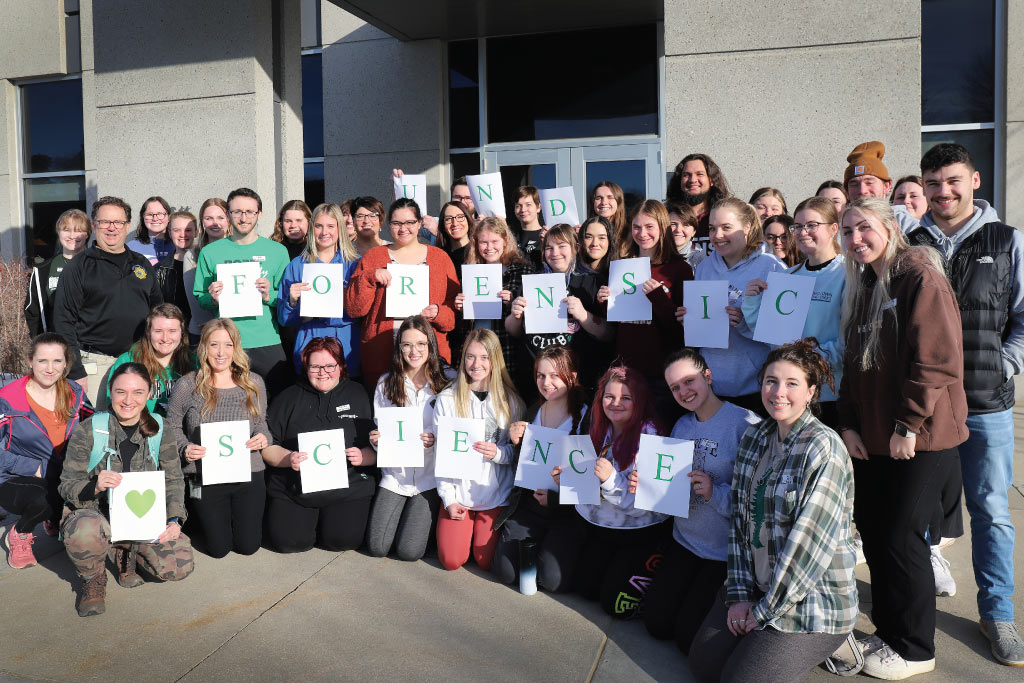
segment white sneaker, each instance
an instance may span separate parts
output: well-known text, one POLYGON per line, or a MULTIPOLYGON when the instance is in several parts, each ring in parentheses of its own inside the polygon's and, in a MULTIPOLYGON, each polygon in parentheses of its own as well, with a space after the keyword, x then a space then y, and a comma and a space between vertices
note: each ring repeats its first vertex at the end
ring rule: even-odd
POLYGON ((943 549, 952 545, 957 539, 957 537, 941 537, 938 546, 939 549, 943 549))
POLYGON ((884 680, 902 680, 923 673, 932 672, 935 668, 935 659, 920 661, 910 661, 906 660, 887 645, 883 645, 880 649, 866 656, 862 673, 884 680))
POLYGON ((875 634, 872 634, 863 639, 857 640, 857 643, 860 648, 862 653, 865 657, 870 654, 886 646, 884 642, 880 637, 875 634))
POLYGON ((957 590, 955 581, 950 572, 950 564, 942 555, 938 546, 931 546, 931 552, 930 559, 934 575, 935 593, 937 596, 952 597, 956 595, 957 590))

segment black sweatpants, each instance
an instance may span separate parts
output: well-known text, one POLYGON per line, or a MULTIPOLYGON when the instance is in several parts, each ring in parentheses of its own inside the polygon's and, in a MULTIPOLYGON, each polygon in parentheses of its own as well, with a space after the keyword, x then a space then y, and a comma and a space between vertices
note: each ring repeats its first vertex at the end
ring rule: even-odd
POLYGON ((575 580, 578 592, 588 599, 597 599, 606 613, 617 618, 631 618, 641 613, 644 597, 662 559, 664 544, 668 537, 669 522, 665 522, 638 529, 624 529, 599 527, 585 522, 586 539, 578 561, 575 580))
POLYGON ((62 508, 62 500, 57 492, 56 481, 51 482, 44 478, 29 476, 15 476, 0 484, 0 506, 13 514, 22 515, 14 525, 17 532, 22 534, 31 532, 40 523, 46 521, 56 522, 59 518, 59 513, 62 508))
POLYGON ((694 637, 703 622, 726 578, 727 562, 701 558, 672 539, 645 597, 644 604, 644 622, 649 633, 656 638, 664 640, 674 639, 679 649, 688 654, 694 637))
POLYGON ((197 517, 208 555, 215 558, 225 557, 232 550, 243 555, 252 555, 259 550, 262 540, 262 524, 266 498, 264 471, 251 473, 251 482, 207 485, 201 486, 201 498, 192 500, 192 507, 197 517))
MULTIPOLYGON (((584 522, 573 509, 567 514, 544 517, 522 502, 514 514, 505 522, 499 532, 500 536, 492 563, 492 571, 502 583, 513 584, 519 576, 520 556, 520 543, 527 540, 537 542, 537 584, 550 592, 561 592, 569 590, 576 570, 578 558, 585 539, 584 522)), ((524 491, 523 496, 531 495, 524 491)))
POLYGON ((871 455, 868 460, 853 459, 856 492, 854 518, 862 537, 864 554, 871 574, 872 602, 871 618, 876 627, 876 634, 907 661, 922 661, 934 658, 935 604, 934 576, 930 560, 930 549, 926 533, 939 508, 941 489, 956 452, 956 448, 938 451, 918 452, 910 460, 897 460, 887 456, 871 455))
POLYGON ((930 529, 930 541, 933 546, 938 545, 943 537, 950 538, 958 538, 964 535, 963 517, 962 510, 963 490, 961 464, 958 452, 956 452, 943 483, 940 493, 940 505, 930 529))
POLYGON ((305 552, 317 545, 326 550, 335 552, 353 549, 361 545, 364 538, 372 497, 348 499, 319 507, 306 507, 284 497, 272 497, 267 500, 266 521, 266 530, 268 537, 268 545, 277 552, 286 553, 305 552))

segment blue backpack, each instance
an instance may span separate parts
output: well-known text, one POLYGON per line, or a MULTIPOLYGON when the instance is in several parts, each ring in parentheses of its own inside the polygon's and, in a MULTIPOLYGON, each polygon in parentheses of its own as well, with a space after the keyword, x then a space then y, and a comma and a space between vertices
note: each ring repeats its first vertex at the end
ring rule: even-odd
MULTIPOLYGON (((108 456, 115 452, 108 447, 109 439, 109 433, 107 429, 109 422, 109 412, 101 411, 95 413, 92 417, 92 423, 93 443, 87 472, 90 472, 98 465, 105 455, 108 456)), ((159 464, 159 456, 163 427, 163 418, 157 414, 152 414, 158 425, 157 433, 147 438, 149 452, 155 466, 159 464)))

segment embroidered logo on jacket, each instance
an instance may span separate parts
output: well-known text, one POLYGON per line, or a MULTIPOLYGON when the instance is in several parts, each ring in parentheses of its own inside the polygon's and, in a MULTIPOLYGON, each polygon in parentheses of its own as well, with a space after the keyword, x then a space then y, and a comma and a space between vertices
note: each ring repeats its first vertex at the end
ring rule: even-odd
POLYGON ((132 271, 136 278, 140 280, 144 280, 148 277, 146 271, 141 265, 137 265, 133 267, 132 271))
POLYGON ((994 259, 990 256, 986 256, 978 257, 977 262, 980 264, 994 264, 994 259))

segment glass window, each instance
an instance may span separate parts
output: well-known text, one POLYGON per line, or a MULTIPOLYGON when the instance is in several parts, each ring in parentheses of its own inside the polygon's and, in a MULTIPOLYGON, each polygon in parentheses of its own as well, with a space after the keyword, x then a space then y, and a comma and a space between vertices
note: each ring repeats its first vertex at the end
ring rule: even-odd
POLYGON ((658 133, 658 81, 656 28, 643 26, 487 39, 487 109, 489 142, 502 142, 658 133))
POLYGON ((981 187, 973 193, 975 197, 994 204, 995 184, 994 167, 994 131, 987 129, 982 130, 970 130, 931 132, 922 133, 922 155, 937 144, 947 142, 960 144, 967 148, 973 158, 976 168, 981 177, 981 187))
POLYGON ((324 157, 323 118, 322 54, 308 54, 302 56, 302 104, 304 157, 324 157))
MULTIPOLYGON (((453 181, 458 178, 469 175, 476 175, 480 173, 480 156, 478 152, 469 153, 451 154, 449 158, 451 166, 451 178, 453 181)), ((445 192, 444 199, 446 202, 450 198, 449 194, 445 192)))
MULTIPOLYGON (((586 196, 588 200, 598 182, 605 181, 611 181, 617 183, 623 190, 627 212, 646 198, 646 162, 642 160, 618 160, 614 161, 599 161, 586 163, 586 196)), ((588 214, 592 207, 586 207, 588 214)))
POLYGON ((922 125, 933 125, 994 121, 994 98, 996 77, 994 48, 995 16, 995 0, 979 0, 969 3, 958 0, 924 0, 922 4, 922 125))
POLYGON ((478 42, 474 40, 452 41, 448 46, 448 67, 449 147, 454 148, 475 147, 480 146, 479 113, 478 54, 478 42))
POLYGON ((84 149, 82 89, 80 78, 23 85, 21 90, 24 161, 24 173, 44 173, 85 170, 84 149))
POLYGON ((324 162, 308 162, 304 164, 304 191, 305 201, 310 208, 314 208, 325 201, 324 162))
POLYGON ((25 179, 24 186, 27 225, 30 226, 32 243, 28 257, 43 260, 53 255, 56 244, 55 222, 63 212, 75 208, 85 210, 85 175, 72 175, 25 179))

